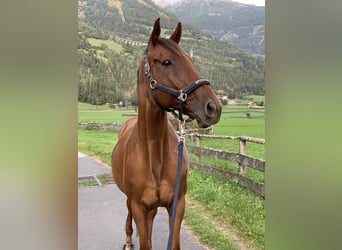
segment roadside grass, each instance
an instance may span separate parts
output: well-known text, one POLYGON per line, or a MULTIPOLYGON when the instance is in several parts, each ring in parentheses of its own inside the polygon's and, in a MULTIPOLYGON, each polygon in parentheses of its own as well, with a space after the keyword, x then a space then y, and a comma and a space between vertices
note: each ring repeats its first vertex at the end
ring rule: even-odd
POLYGON ((198 212, 198 208, 194 208, 188 205, 187 201, 186 208, 184 218, 185 222, 191 229, 199 238, 200 242, 209 246, 213 249, 228 250, 238 250, 234 242, 228 237, 224 234, 217 230, 215 226, 208 220, 203 216, 203 212, 198 212))
MULTIPOLYGON (((96 176, 101 183, 103 185, 114 184, 113 178, 111 173, 103 173, 105 174, 100 174, 96 176)), ((96 186, 98 185, 97 181, 93 178, 89 177, 91 178, 81 179, 79 179, 78 182, 78 187, 89 187, 96 186)))
POLYGON ((89 187, 96 186, 98 185, 95 179, 86 179, 84 180, 78 180, 78 187, 89 187))
POLYGON ((114 184, 114 181, 111 173, 103 173, 105 174, 101 174, 97 176, 100 181, 103 185, 114 184))
POLYGON ((117 140, 117 133, 113 131, 99 131, 95 129, 90 129, 78 128, 78 150, 83 153, 90 155, 100 160, 108 165, 111 165, 111 154, 114 146, 117 140))
POLYGON ((258 195, 235 183, 222 178, 209 175, 196 170, 191 170, 188 179, 188 195, 193 199, 200 202, 205 209, 207 213, 211 214, 216 220, 221 222, 223 226, 226 222, 227 223, 233 226, 236 231, 238 236, 245 242, 245 244, 259 248, 263 248, 264 244, 264 236, 265 226, 264 222, 265 218, 265 214, 264 199, 258 195))

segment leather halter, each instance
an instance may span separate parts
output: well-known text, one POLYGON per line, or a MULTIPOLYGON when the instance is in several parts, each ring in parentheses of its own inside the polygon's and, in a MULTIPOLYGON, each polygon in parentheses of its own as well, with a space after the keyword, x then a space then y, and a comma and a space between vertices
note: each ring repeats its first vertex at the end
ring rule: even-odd
POLYGON ((181 121, 183 121, 182 112, 183 106, 187 99, 187 96, 193 92, 199 87, 203 85, 210 85, 210 83, 206 78, 201 78, 193 82, 186 87, 182 89, 178 90, 176 89, 170 88, 159 83, 154 79, 152 73, 151 68, 148 62, 148 48, 144 52, 144 71, 146 75, 150 82, 150 87, 152 91, 153 98, 157 106, 161 109, 171 113, 177 118, 181 121), (174 108, 167 107, 163 107, 158 100, 157 94, 157 90, 170 94, 178 99, 178 116, 176 113, 174 108))

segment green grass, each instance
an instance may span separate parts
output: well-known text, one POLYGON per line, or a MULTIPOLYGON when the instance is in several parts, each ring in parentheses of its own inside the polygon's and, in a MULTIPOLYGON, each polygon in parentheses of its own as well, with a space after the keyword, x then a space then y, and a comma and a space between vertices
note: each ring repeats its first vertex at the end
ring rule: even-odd
POLYGON ((99 159, 106 164, 111 165, 111 154, 114 146, 117 141, 117 133, 112 131, 98 131, 94 129, 81 129, 81 127, 78 131, 78 149, 79 151, 88 155, 94 156, 99 159))
POLYGON ((111 173, 103 173, 105 174, 101 174, 97 176, 99 180, 103 185, 112 184, 114 183, 114 181, 111 173))
POLYGON ((254 102, 259 102, 263 101, 265 104, 265 96, 255 95, 251 95, 249 96, 245 96, 245 98, 249 98, 253 99, 254 102))
POLYGON ((96 186, 98 185, 96 181, 94 180, 96 179, 86 179, 84 180, 78 180, 78 187, 87 187, 96 186))
POLYGON ((191 169, 188 181, 188 195, 193 199, 199 201, 212 216, 224 224, 225 219, 231 225, 237 229, 238 236, 251 245, 255 245, 257 247, 261 247, 264 245, 265 215, 264 200, 259 196, 249 191, 235 183, 197 171, 191 169))
POLYGON ((111 110, 108 104, 98 105, 94 105, 86 103, 78 102, 78 110, 111 110))
POLYGON ((256 112, 250 111, 251 118, 247 118, 243 116, 243 112, 236 112, 232 113, 222 112, 220 122, 214 126, 214 133, 218 135, 225 135, 240 136, 242 135, 252 137, 261 138, 265 138, 265 116, 264 112, 256 112))
MULTIPOLYGON (((265 138, 265 115, 264 110, 251 110, 243 106, 229 105, 224 105, 220 120, 218 124, 214 125, 214 133, 218 135, 233 135, 238 136, 242 135, 247 136, 261 138, 265 138), (248 112, 251 114, 251 118, 244 117, 244 112, 248 112)), ((92 105, 83 103, 78 103, 79 110, 83 112, 78 112, 78 121, 87 121, 110 122, 123 123, 137 113, 131 110, 116 110, 110 109, 108 105, 104 105, 96 107, 96 105, 92 105), (108 112, 88 112, 85 110, 106 110, 107 108, 108 112)))
MULTIPOLYGON (((202 164, 212 166, 218 169, 226 170, 235 173, 239 173, 239 167, 238 163, 235 163, 223 160, 215 159, 201 156, 201 162, 202 164)), ((250 168, 246 168, 246 176, 253 180, 262 183, 266 182, 265 181, 265 177, 264 173, 254 169, 250 168)), ((190 156, 191 161, 195 161, 195 156, 191 153, 190 156)))
POLYGON ((249 111, 249 107, 248 109, 247 104, 242 104, 234 105, 226 104, 228 105, 223 105, 222 108, 223 108, 223 112, 233 112, 238 111, 238 110, 242 112, 245 111, 249 111))
MULTIPOLYGON (((265 119, 264 112, 251 112, 252 118, 243 117, 243 113, 237 112, 229 113, 225 112, 221 114, 220 122, 214 126, 214 133, 217 135, 245 136, 259 138, 265 138, 265 119)), ((239 140, 206 139, 201 139, 201 146, 204 147, 218 149, 233 152, 239 152, 239 140)), ((232 171, 237 173, 239 172, 237 163, 205 157, 201 157, 201 163, 208 165, 214 166, 221 169, 232 171)), ((260 144, 247 142, 246 155, 265 160, 265 144, 260 144)), ((250 168, 246 168, 246 176, 258 182, 264 182, 264 173, 250 168)), ((189 144, 193 145, 195 144, 188 139, 189 144)), ((191 159, 194 160, 194 156, 190 154, 191 159)))
POLYGON ((91 38, 87 38, 87 40, 92 46, 101 47, 102 44, 105 44, 110 49, 118 53, 120 53, 123 49, 123 47, 119 44, 115 42, 110 40, 106 40, 91 38))
MULTIPOLYGON (((104 185, 113 184, 114 182, 111 173, 105 173, 103 174, 97 175, 98 180, 100 181, 102 185, 104 185)), ((98 186, 98 185, 97 181, 93 178, 85 179, 79 179, 78 182, 78 187, 85 187, 98 186)))
POLYGON ((223 250, 239 250, 234 243, 230 238, 218 231, 212 223, 208 220, 203 217, 203 213, 198 212, 197 210, 187 205, 184 218, 187 225, 190 226, 192 231, 199 235, 199 240, 203 243, 209 246, 214 249, 223 250))

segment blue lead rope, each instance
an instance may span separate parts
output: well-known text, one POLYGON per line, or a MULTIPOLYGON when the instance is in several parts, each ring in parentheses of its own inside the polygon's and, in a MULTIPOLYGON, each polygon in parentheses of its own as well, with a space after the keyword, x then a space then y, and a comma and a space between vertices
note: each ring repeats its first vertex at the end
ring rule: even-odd
POLYGON ((183 155, 184 142, 184 138, 180 137, 180 140, 178 146, 178 163, 176 177, 176 184, 175 188, 173 201, 172 216, 169 235, 168 241, 167 250, 171 250, 172 248, 172 243, 174 228, 174 224, 176 215, 176 211, 178 200, 179 193, 180 179, 181 168, 183 155))

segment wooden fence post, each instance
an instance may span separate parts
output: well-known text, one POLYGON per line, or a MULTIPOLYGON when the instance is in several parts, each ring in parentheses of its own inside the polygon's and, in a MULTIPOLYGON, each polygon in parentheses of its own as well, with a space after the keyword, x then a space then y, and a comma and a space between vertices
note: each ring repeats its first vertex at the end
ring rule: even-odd
MULTIPOLYGON (((246 140, 240 139, 240 143, 239 152, 241 155, 245 155, 246 153, 246 140)), ((241 165, 241 162, 239 165, 239 174, 241 175, 245 175, 246 173, 246 166, 241 165)))
MULTIPOLYGON (((195 136, 195 146, 200 147, 201 144, 200 141, 201 140, 199 136, 195 136)), ((200 157, 201 159, 200 154, 195 154, 195 161, 198 163, 200 163, 200 157)))

